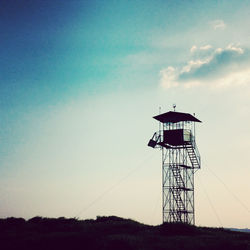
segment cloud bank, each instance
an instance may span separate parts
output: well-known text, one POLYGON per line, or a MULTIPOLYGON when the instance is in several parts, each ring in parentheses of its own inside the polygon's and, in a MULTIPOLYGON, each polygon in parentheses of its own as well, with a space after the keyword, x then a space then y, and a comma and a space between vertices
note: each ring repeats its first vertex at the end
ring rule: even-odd
POLYGON ((191 54, 191 59, 180 68, 170 66, 160 71, 160 82, 163 87, 168 88, 179 86, 189 87, 207 84, 214 87, 237 85, 247 84, 250 80, 250 54, 249 50, 231 44, 224 48, 218 48, 212 49, 212 45, 205 45, 198 48, 195 44, 190 50, 191 54))

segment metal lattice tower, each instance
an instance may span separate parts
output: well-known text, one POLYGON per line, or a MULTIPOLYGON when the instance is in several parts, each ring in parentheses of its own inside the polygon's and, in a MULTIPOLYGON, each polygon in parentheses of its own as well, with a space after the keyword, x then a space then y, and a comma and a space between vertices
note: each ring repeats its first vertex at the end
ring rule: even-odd
POLYGON ((148 146, 155 148, 160 148, 162 151, 162 210, 163 222, 178 222, 182 223, 195 224, 194 193, 194 172, 201 167, 200 155, 196 146, 195 137, 195 122, 202 122, 190 114, 172 111, 152 117, 160 122, 159 131, 157 131, 149 141, 148 146))

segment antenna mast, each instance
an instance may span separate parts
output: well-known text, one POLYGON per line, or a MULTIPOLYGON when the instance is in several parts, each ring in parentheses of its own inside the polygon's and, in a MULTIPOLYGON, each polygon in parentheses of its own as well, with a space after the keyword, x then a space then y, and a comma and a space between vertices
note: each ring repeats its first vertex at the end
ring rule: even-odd
POLYGON ((177 104, 173 104, 173 107, 175 113, 176 105, 177 104))

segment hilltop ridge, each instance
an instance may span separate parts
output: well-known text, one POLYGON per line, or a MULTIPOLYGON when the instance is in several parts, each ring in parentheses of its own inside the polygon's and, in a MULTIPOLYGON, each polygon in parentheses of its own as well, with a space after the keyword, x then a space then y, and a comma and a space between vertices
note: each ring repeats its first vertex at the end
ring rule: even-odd
POLYGON ((21 218, 13 218, 0 219, 0 245, 5 247, 1 249, 39 249, 95 249, 93 250, 101 249, 105 250, 116 249, 123 250, 143 249, 147 250, 156 249, 185 249, 183 250, 194 249, 204 250, 213 249, 241 249, 250 250, 250 233, 236 232, 220 228, 197 227, 191 225, 175 223, 166 223, 156 226, 152 226, 143 224, 130 219, 126 219, 115 216, 97 216, 97 219, 80 220, 73 218, 53 218, 35 217, 28 220, 21 218))

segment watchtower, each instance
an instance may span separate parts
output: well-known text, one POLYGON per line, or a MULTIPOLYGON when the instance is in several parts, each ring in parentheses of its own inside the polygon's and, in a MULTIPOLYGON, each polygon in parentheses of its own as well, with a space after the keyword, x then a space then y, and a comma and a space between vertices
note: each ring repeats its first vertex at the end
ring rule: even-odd
POLYGON ((158 121, 159 121, 159 131, 155 132, 147 145, 153 148, 160 148, 162 152, 162 210, 163 222, 178 222, 191 224, 195 224, 194 195, 194 174, 201 166, 200 156, 195 141, 195 122, 202 122, 191 114, 171 111, 165 113, 152 117, 158 121))

